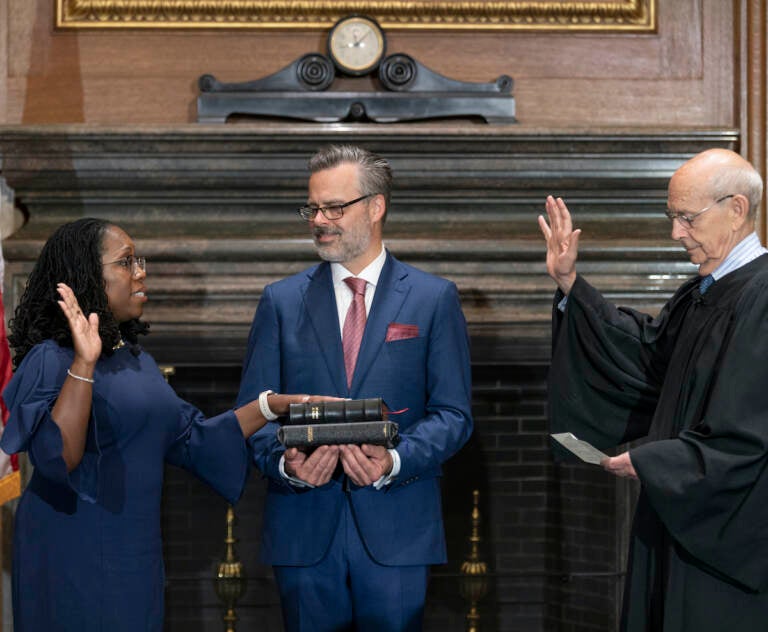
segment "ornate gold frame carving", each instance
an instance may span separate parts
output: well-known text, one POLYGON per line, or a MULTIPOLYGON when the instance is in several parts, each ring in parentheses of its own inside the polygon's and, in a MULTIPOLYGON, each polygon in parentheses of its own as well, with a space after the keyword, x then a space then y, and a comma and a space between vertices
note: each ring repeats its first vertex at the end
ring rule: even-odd
POLYGON ((333 0, 56 0, 56 25, 61 28, 237 28, 264 29, 306 29, 327 28, 342 16, 351 13, 361 13, 373 16, 386 28, 434 30, 585 31, 614 31, 655 32, 658 0, 595 0, 587 2, 575 2, 568 0, 333 0))

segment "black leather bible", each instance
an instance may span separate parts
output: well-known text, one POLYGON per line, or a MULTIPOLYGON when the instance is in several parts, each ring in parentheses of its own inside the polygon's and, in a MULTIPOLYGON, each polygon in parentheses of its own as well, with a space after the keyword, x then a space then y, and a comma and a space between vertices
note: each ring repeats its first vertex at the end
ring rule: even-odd
POLYGON ((368 398, 368 399, 309 402, 289 405, 289 416, 277 433, 278 440, 286 447, 313 447, 330 444, 367 444, 394 447, 398 439, 398 424, 387 420, 387 412, 381 398, 368 398))
POLYGON ((382 398, 367 398, 369 399, 310 402, 289 405, 289 417, 285 424, 290 425, 322 424, 351 422, 380 421, 386 419, 382 398))
POLYGON ((295 447, 316 447, 321 445, 344 444, 364 444, 379 445, 391 448, 395 446, 398 435, 398 423, 384 420, 374 421, 351 422, 345 423, 326 423, 295 425, 285 425, 278 429, 277 434, 278 439, 286 448, 295 447))

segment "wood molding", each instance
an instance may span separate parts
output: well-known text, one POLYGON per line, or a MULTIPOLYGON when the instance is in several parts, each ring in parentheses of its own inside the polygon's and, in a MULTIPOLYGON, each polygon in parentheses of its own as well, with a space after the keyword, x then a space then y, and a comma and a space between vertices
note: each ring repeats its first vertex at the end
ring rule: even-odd
MULTIPOLYGON (((8 0, 0 0, 0 125, 7 123, 8 95, 8 48, 9 50, 8 42, 9 38, 8 27, 8 0)), ((0 620, 0 627, 2 623, 0 620)))
MULTIPOLYGON (((766 51, 768 39, 768 0, 739 0, 739 19, 736 23, 739 30, 735 39, 738 47, 737 54, 739 58, 739 79, 740 85, 738 90, 741 137, 741 154, 752 163, 762 176, 764 182, 768 182, 768 65, 766 51)), ((764 191, 762 204, 759 214, 759 232, 762 242, 766 243, 768 222, 766 192, 764 191)))
POLYGON ((552 1, 468 0, 457 2, 453 0, 274 0, 232 0, 219 3, 191 0, 56 0, 56 23, 59 28, 225 28, 294 29, 327 28, 343 15, 354 13, 367 14, 377 19, 384 28, 445 30, 584 31, 631 32, 652 32, 656 30, 657 0, 593 0, 589 2, 552 1))

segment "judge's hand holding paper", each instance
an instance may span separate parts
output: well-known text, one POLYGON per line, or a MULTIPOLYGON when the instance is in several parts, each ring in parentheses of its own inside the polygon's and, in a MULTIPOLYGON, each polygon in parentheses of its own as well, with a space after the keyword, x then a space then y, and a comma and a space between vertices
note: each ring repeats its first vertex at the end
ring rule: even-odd
POLYGON ((628 451, 616 457, 610 457, 599 450, 589 443, 581 440, 569 432, 551 434, 551 436, 567 449, 586 463, 601 465, 605 470, 621 477, 637 478, 637 474, 632 466, 628 451))

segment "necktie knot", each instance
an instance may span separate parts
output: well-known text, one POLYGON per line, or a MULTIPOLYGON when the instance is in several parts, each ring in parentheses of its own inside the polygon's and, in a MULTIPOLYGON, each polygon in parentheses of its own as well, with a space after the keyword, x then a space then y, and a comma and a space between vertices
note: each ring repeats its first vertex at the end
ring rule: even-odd
POLYGON ((709 288, 714 282, 714 277, 710 274, 702 279, 699 286, 699 291, 701 295, 705 294, 709 288))
POLYGON ((358 295, 360 294, 364 295, 366 287, 366 280, 362 278, 348 277, 343 280, 350 288, 353 292, 358 295))

